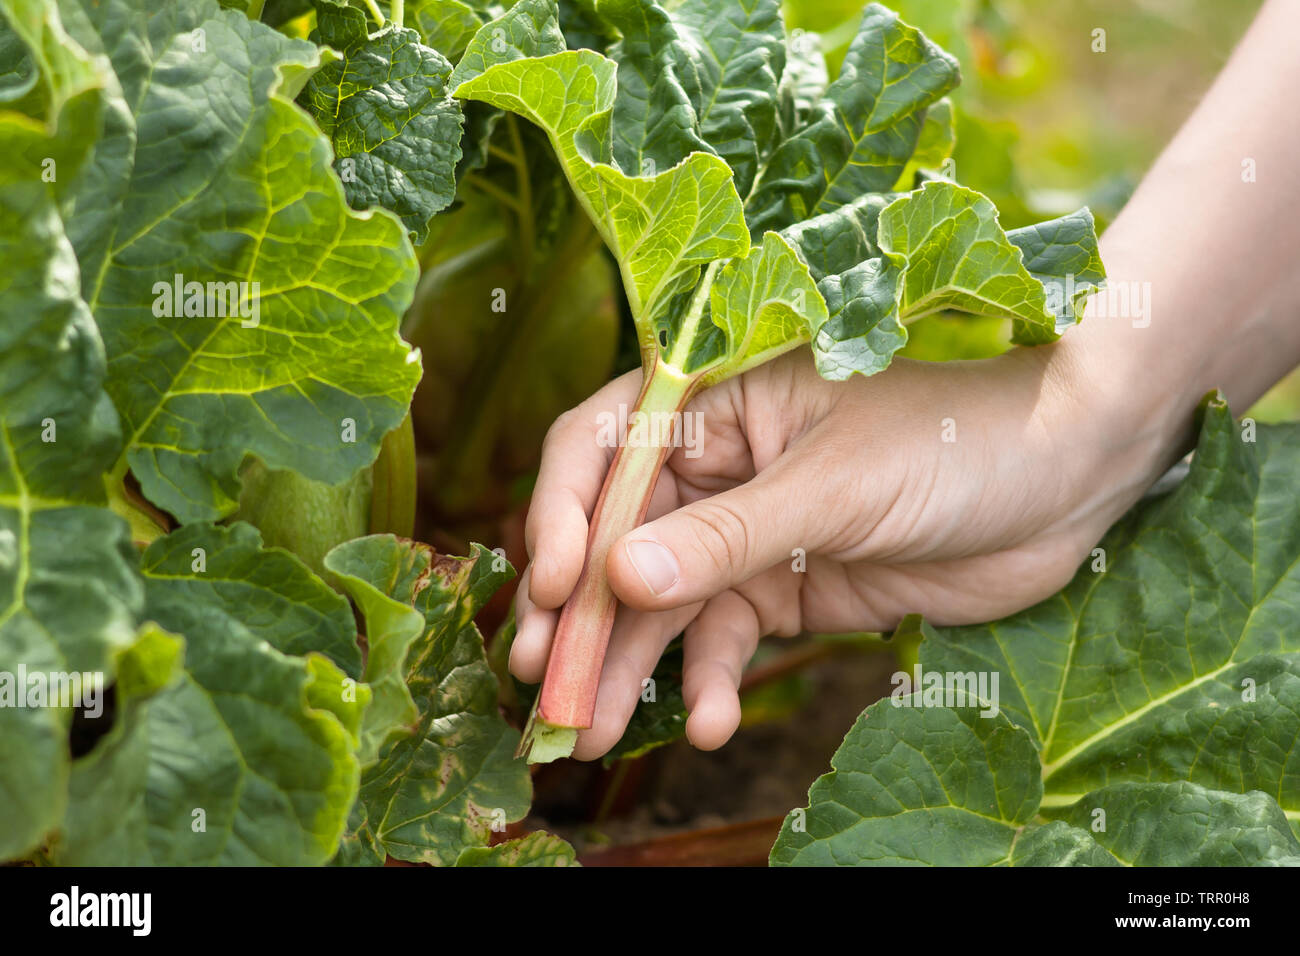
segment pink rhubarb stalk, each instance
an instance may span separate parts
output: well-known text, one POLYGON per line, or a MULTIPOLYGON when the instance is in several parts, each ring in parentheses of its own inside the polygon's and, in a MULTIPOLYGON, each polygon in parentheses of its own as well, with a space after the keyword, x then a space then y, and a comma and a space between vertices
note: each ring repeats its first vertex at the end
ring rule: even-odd
POLYGON ((606 563, 613 544, 644 521, 661 469, 673 446, 675 427, 680 425, 680 413, 697 388, 700 378, 687 376, 657 358, 646 377, 635 410, 628 417, 628 429, 616 451, 591 520, 585 564, 579 580, 561 612, 542 688, 518 751, 532 762, 545 762, 571 753, 577 730, 592 726, 600 675, 618 604, 607 579, 606 563))

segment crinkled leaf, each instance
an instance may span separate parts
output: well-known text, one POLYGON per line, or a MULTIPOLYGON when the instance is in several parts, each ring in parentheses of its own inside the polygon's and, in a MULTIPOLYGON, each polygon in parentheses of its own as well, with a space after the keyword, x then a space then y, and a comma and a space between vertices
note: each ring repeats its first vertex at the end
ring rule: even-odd
MULTIPOLYGON (((712 322, 725 333, 727 354, 722 365, 705 377, 730 377, 767 361, 807 341, 827 320, 826 306, 806 265, 787 242, 775 233, 768 232, 746 257, 731 260, 720 272, 710 291, 712 322)), ((677 366, 689 372, 694 368, 688 361, 677 366)))
POLYGON ((424 631, 410 646, 404 663, 406 683, 420 711, 409 735, 393 741, 364 775, 361 790, 367 836, 381 851, 400 859, 452 866, 464 847, 486 845, 491 829, 522 818, 530 805, 531 787, 526 764, 512 757, 520 735, 498 715, 497 682, 488 665, 474 617, 484 601, 511 575, 508 567, 496 571, 497 557, 479 545, 468 559, 437 556, 429 548, 381 535, 351 549, 352 572, 397 603, 414 608, 424 619, 424 631))
POLYGON ((867 7, 858 32, 845 57, 838 76, 814 110, 809 123, 783 142, 770 159, 761 183, 746 206, 751 227, 757 233, 767 229, 779 229, 844 205, 867 193, 887 191, 894 186, 917 145, 927 108, 959 83, 957 62, 886 8, 873 4, 867 7))
POLYGON ((547 132, 569 180, 604 239, 622 265, 631 306, 645 340, 651 339, 654 320, 675 296, 695 286, 701 267, 715 260, 745 253, 749 245, 737 196, 728 166, 714 155, 698 153, 652 178, 629 177, 610 165, 592 161, 592 150, 608 147, 608 121, 615 97, 615 63, 590 51, 569 52, 496 64, 480 75, 457 88, 457 96, 483 100, 531 119, 547 132))
MULTIPOLYGON (((1011 859, 1019 865, 1108 862, 1174 865, 1297 863, 1300 847, 1286 821, 1300 816, 1296 739, 1300 739, 1300 644, 1291 625, 1300 603, 1300 522, 1294 480, 1300 465, 1300 427, 1263 426, 1246 442, 1221 400, 1208 403, 1191 472, 1175 491, 1140 506, 1117 525, 1062 593, 1002 622, 976 627, 925 630, 919 658, 924 674, 970 676, 996 689, 997 716, 984 718, 977 708, 897 707, 888 699, 869 708, 832 762, 837 772, 814 785, 805 834, 794 831, 792 818, 774 850, 774 862, 871 862, 902 853, 929 863, 950 860, 948 847, 983 847, 990 863, 999 844, 985 841, 986 822, 946 817, 917 832, 899 810, 958 802, 949 783, 939 804, 924 782, 960 765, 963 789, 976 779, 1006 781, 1008 791, 1036 790, 1028 814, 1038 821, 1015 842, 1011 859), (993 751, 980 739, 1013 726, 1023 746, 993 751)), ((1000 811, 986 794, 983 813, 1014 829, 1029 817, 1000 811)))
MULTIPOLYGON (((786 63, 786 41, 779 0, 685 0, 670 11, 680 39, 695 74, 694 104, 700 136, 733 169, 738 194, 748 195, 762 161, 766 158, 777 137, 778 80, 786 63)), ((811 84, 806 73, 792 81, 806 94, 811 84)))
MULTIPOLYGON (((100 672, 106 685, 113 680, 114 661, 135 644, 143 594, 125 521, 92 504, 105 500, 101 474, 116 455, 120 441, 117 417, 102 388, 106 362, 98 333, 80 294, 77 265, 48 184, 42 183, 40 157, 49 141, 41 125, 9 113, 0 118, 0 142, 7 159, 0 180, 0 290, 7 313, 0 327, 0 674, 17 675, 22 666, 33 672, 100 672)), ((72 712, 60 707, 18 707, 9 699, 0 709, 0 861, 29 853, 59 820, 65 806, 70 760, 67 736, 72 712)), ((0 686, 0 696, 27 693, 16 686, 0 686)), ((34 30, 50 29, 52 19, 37 20, 34 30)))
POLYGON ((462 851, 454 864, 458 867, 568 867, 579 866, 574 849, 566 841, 538 830, 526 836, 490 847, 469 847, 462 851))
POLYGON ((412 643, 425 631, 425 620, 409 603, 396 600, 389 595, 414 593, 419 575, 427 568, 427 559, 419 547, 393 547, 393 537, 369 536, 338 545, 326 557, 326 565, 361 611, 366 623, 367 656, 364 678, 373 695, 362 730, 361 758, 364 766, 374 761, 386 741, 395 734, 409 734, 420 714, 406 684, 406 660, 412 643))
POLYGON ((695 92, 698 81, 681 45, 674 22, 660 5, 650 0, 597 0, 596 13, 618 30, 622 38, 610 48, 609 55, 617 65, 617 89, 612 114, 612 158, 616 166, 634 176, 650 176, 677 165, 687 154, 697 151, 712 152, 699 133, 692 97, 683 84, 684 80, 695 92))
POLYGON ((1090 211, 1085 208, 1062 217, 1007 232, 1007 239, 1021 250, 1025 269, 1045 286, 1048 310, 1055 316, 1057 333, 1078 322, 1082 315, 1083 301, 1089 293, 1102 287, 1106 275, 1097 246, 1094 221, 1090 211))
POLYGON ((312 39, 340 51, 342 58, 325 65, 311 76, 298 99, 330 140, 349 204, 358 210, 378 206, 396 213, 418 243, 426 236, 430 217, 450 204, 455 195, 455 167, 461 158, 460 139, 463 120, 459 103, 448 96, 452 65, 440 51, 424 44, 416 31, 391 27, 371 36, 363 11, 328 0, 318 0, 318 24, 312 39))
POLYGON ((828 68, 818 34, 801 30, 793 30, 786 39, 785 69, 781 72, 778 94, 778 116, 780 133, 784 139, 805 125, 826 90, 829 80, 828 68))
MULTIPOLYGON (((898 314, 905 321, 947 309, 979 315, 1010 315, 1013 319, 1013 340, 1027 344, 1050 341, 1056 337, 1057 314, 1048 308, 1047 295, 1042 283, 1026 269, 1020 247, 1012 243, 998 225, 993 203, 976 192, 946 181, 933 181, 889 205, 880 215, 878 241, 884 255, 901 270, 898 298, 898 314)), ((1086 226, 1070 233, 1091 248, 1075 247, 1099 266, 1090 215, 1083 211, 1070 218, 1071 225, 1086 226)), ((1050 227, 1035 239, 1044 246, 1037 259, 1044 265, 1060 264, 1065 257, 1041 240, 1055 237, 1062 229, 1050 227)))
POLYGON ((346 603, 288 553, 263 549, 251 526, 233 526, 191 525, 155 542, 143 555, 147 617, 185 639, 184 669, 166 689, 147 700, 127 700, 117 727, 74 767, 69 812, 54 858, 69 865, 214 864, 319 864, 333 856, 356 795, 361 771, 354 753, 369 692, 337 665, 355 672, 359 666, 353 621, 346 603))
POLYGON ((1094 572, 1092 557, 1062 593, 1020 614, 986 626, 932 631, 922 645, 921 662, 933 670, 997 670, 1001 676, 1002 709, 1033 736, 1043 751, 1048 806, 1068 806, 1090 791, 1112 783, 1188 780, 1213 789, 1267 792, 1293 815, 1300 815, 1300 762, 1293 744, 1300 735, 1300 638, 1291 624, 1300 608, 1300 511, 1294 491, 1300 460, 1300 427, 1264 426, 1246 443, 1222 401, 1211 401, 1207 408, 1190 474, 1174 492, 1137 509, 1102 539, 1106 570, 1094 572))
POLYGON ((372 461, 384 434, 400 423, 419 375, 418 361, 396 335, 400 315, 411 298, 417 264, 400 226, 387 216, 360 216, 349 212, 325 142, 310 121, 283 95, 316 64, 316 49, 205 0, 150 11, 124 0, 78 6, 67 0, 65 22, 83 46, 106 51, 113 68, 103 131, 91 164, 74 184, 68 229, 81 267, 83 293, 103 334, 108 356, 107 389, 123 419, 127 447, 118 474, 129 464, 149 498, 184 521, 211 519, 232 511, 238 495, 237 467, 249 451, 274 468, 291 468, 315 480, 339 483, 372 461), (224 291, 201 315, 156 316, 155 303, 178 274, 187 282, 260 283, 224 291), (257 304, 257 322, 242 318, 257 304))
POLYGON ((554 0, 520 0, 505 13, 481 27, 470 40, 451 77, 449 85, 453 92, 462 84, 481 75, 494 65, 532 57, 538 57, 565 51, 566 43, 560 29, 558 12, 554 0))
POLYGON ((986 719, 977 708, 901 707, 888 698, 865 709, 831 760, 833 770, 814 783, 809 793, 810 807, 787 818, 770 857, 773 865, 991 865, 1006 862, 1019 829, 1031 821, 1041 798, 1042 779, 1030 770, 1037 762, 1032 738, 1002 715, 986 719))

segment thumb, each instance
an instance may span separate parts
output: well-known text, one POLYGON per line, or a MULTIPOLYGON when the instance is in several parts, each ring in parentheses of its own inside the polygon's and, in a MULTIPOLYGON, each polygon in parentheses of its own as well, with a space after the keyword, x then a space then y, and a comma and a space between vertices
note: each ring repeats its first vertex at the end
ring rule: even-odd
POLYGON ((811 469, 788 460, 776 463, 742 486, 695 502, 629 532, 611 548, 607 561, 607 574, 614 593, 625 604, 641 610, 667 610, 702 601, 748 579, 782 561, 790 560, 795 547, 809 553, 822 545, 830 524, 824 511, 833 499, 816 491, 820 482, 811 469))

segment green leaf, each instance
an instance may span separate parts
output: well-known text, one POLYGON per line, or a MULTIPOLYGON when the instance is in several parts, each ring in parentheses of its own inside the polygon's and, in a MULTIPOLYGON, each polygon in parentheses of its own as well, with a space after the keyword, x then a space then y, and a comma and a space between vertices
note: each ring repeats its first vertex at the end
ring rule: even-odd
POLYGON ((65 806, 70 764, 68 733, 73 712, 66 706, 15 706, 19 694, 26 703, 28 687, 16 678, 22 672, 100 674, 105 686, 113 681, 116 660, 135 646, 143 596, 126 522, 94 504, 105 501, 102 471, 115 458, 121 442, 116 414, 102 388, 106 363, 98 332, 80 295, 77 265, 49 186, 42 181, 40 159, 51 142, 43 125, 8 112, 0 117, 0 142, 7 159, 0 181, 0 288, 7 315, 0 327, 0 674, 0 752, 0 860, 16 858, 33 850, 59 821, 65 806))
POLYGON ((402 547, 392 536, 369 536, 338 545, 326 557, 324 562, 356 605, 366 621, 367 654, 364 678, 374 695, 363 725, 360 757, 364 766, 373 762, 388 739, 396 734, 409 734, 420 714, 406 684, 406 660, 412 643, 425 631, 425 619, 407 602, 395 600, 391 594, 413 594, 418 586, 418 578, 427 568, 427 557, 419 546, 402 547))
POLYGON ((822 52, 819 34, 795 29, 786 38, 785 67, 780 76, 778 95, 778 118, 780 135, 784 139, 806 124, 826 90, 829 80, 827 62, 822 52))
POLYGON ((1040 777, 1025 770, 1037 761, 1031 736, 1002 715, 986 719, 977 708, 903 707, 886 698, 865 710, 831 760, 833 770, 812 785, 805 819, 796 810, 786 821, 771 854, 772 865, 992 865, 1006 862, 1020 828, 1031 822, 1043 790, 1040 777))
POLYGON ((990 863, 1007 833, 1032 822, 1008 848, 1016 865, 1124 862, 1131 865, 1231 865, 1300 862, 1294 828, 1300 817, 1300 763, 1293 744, 1300 735, 1300 640, 1289 625, 1300 603, 1300 508, 1293 490, 1300 463, 1300 426, 1262 426, 1246 441, 1221 399, 1208 402, 1190 474, 1174 492, 1140 505, 1113 528, 1062 593, 1004 621, 976 627, 933 629, 910 618, 899 631, 923 631, 919 664, 925 676, 954 687, 981 681, 979 709, 938 695, 925 706, 896 707, 893 699, 869 707, 832 762, 836 772, 814 785, 804 834, 789 820, 772 856, 777 863, 828 860, 871 862, 899 855, 937 864, 974 847, 990 863), (954 805, 995 819, 1002 829, 946 811, 932 827, 917 829, 901 810, 929 814, 954 805), (1006 813, 1003 792, 1035 793, 1026 812, 1006 813), (986 742, 1012 727, 1020 745, 995 750, 986 742), (973 781, 986 781, 978 806, 965 797, 973 781), (944 776, 958 767, 962 776, 958 791, 944 776))
POLYGON ((559 24, 559 16, 554 0, 520 0, 505 13, 481 27, 470 40, 449 81, 453 93, 463 84, 480 76, 494 65, 532 57, 538 57, 565 51, 566 45, 559 24))
POLYGON ((62 4, 69 29, 87 48, 104 50, 115 73, 94 158, 73 184, 68 229, 81 267, 82 292, 101 330, 108 355, 107 388, 123 420, 127 446, 113 473, 119 478, 130 465, 148 498, 183 521, 211 520, 233 511, 238 495, 237 469, 248 452, 272 468, 293 469, 314 480, 339 483, 373 460, 384 434, 401 422, 419 374, 418 360, 397 337, 398 319, 411 298, 416 272, 414 253, 395 219, 352 214, 330 165, 329 147, 306 116, 283 95, 316 65, 316 49, 206 0, 194 0, 157 17, 122 0, 85 6, 62 4), (202 295, 168 302, 177 275, 195 283, 250 283, 223 289, 210 305, 202 295), (155 304, 180 306, 181 315, 157 316, 155 304), (206 315, 185 314, 186 302, 206 315))
POLYGON ((89 755, 74 765, 68 814, 54 855, 56 862, 72 865, 320 864, 334 853, 357 793, 360 769, 354 753, 368 691, 346 676, 360 669, 354 627, 347 604, 288 553, 262 550, 256 531, 243 524, 225 528, 193 524, 155 542, 143 555, 147 617, 185 639, 184 669, 166 689, 146 700, 127 699, 119 723, 89 755))
MULTIPOLYGON (((778 136, 778 81, 786 61, 785 33, 779 0, 685 0, 670 12, 697 79, 694 104, 700 136, 733 169, 738 194, 749 195, 761 162, 766 159, 778 136)), ((795 98, 808 94, 811 86, 807 61, 799 62, 804 73, 793 80, 795 98)))
POLYGON ((685 156, 695 151, 712 152, 699 134, 694 106, 683 80, 696 87, 696 78, 679 39, 675 24, 664 9, 652 0, 598 0, 595 13, 618 30, 622 38, 609 49, 610 57, 617 65, 617 90, 612 113, 612 154, 614 165, 632 175, 648 177, 676 165, 685 156))
POLYGON ((745 254, 749 245, 738 198, 727 164, 715 156, 696 152, 671 169, 649 178, 630 177, 604 162, 592 162, 592 150, 607 148, 609 116, 615 100, 615 63, 589 51, 570 51, 549 56, 499 63, 456 89, 456 96, 481 100, 526 117, 546 131, 569 180, 603 239, 620 262, 632 310, 647 346, 653 338, 654 324, 675 297, 695 286, 701 267, 721 258, 745 254), (657 211, 672 208, 670 218, 657 211))
POLYGON ((498 715, 497 682, 487 663, 482 638, 472 620, 484 601, 511 575, 509 569, 495 570, 498 558, 479 545, 468 559, 439 556, 426 546, 402 542, 390 536, 380 536, 348 549, 353 576, 364 579, 393 602, 412 608, 422 616, 425 628, 406 653, 403 673, 419 712, 410 734, 393 741, 363 776, 361 798, 365 811, 365 840, 373 840, 378 850, 399 859, 452 866, 465 847, 486 845, 492 828, 523 818, 531 799, 531 786, 526 764, 513 756, 520 735, 498 715))
POLYGON ((1021 250, 1025 269, 1044 285, 1047 298, 1047 308, 1055 316, 1057 333, 1080 321, 1086 296, 1104 286, 1105 272, 1097 246, 1094 221, 1090 211, 1085 208, 1062 217, 1007 232, 1007 239, 1021 250))
POLYGON ((330 140, 349 204, 355 209, 384 208, 396 213, 418 243, 427 235, 429 218, 450 204, 455 195, 455 169, 461 158, 460 138, 463 121, 459 104, 447 95, 452 65, 442 53, 422 43, 415 30, 390 28, 371 36, 362 10, 319 0, 317 27, 312 39, 341 51, 342 58, 327 64, 311 76, 298 99, 330 140))
POLYGON ((453 64, 459 61, 473 37, 482 26, 482 22, 473 7, 461 0, 413 0, 406 5, 406 25, 418 31, 426 46, 433 48, 453 64))
POLYGON ((948 308, 976 315, 1012 316, 1014 341, 1031 345, 1056 339, 1057 325, 1067 314, 1073 323, 1075 299, 1098 286, 1103 277, 1090 215, 1085 209, 1068 217, 1021 231, 1016 244, 1000 229, 992 203, 978 193, 945 181, 933 181, 888 205, 880 214, 878 241, 884 256, 900 271, 897 306, 901 320, 908 321, 948 308), (1077 265, 1084 269, 1078 295, 1056 295, 1057 304, 1050 303, 1042 279, 1056 279, 1056 270, 1077 265), (1041 274, 1033 276, 1025 266, 1025 249, 1041 274))
POLYGON ((1131 513, 1102 540, 1105 571, 1093 571, 1098 557, 1090 557, 1071 584, 1057 596, 1011 618, 985 626, 932 632, 922 646, 922 665, 935 670, 995 669, 1002 673, 1002 707, 1010 718, 1030 731, 1042 750, 1049 805, 1066 807, 1088 792, 1111 783, 1188 780, 1213 789, 1268 792, 1290 813, 1300 818, 1300 764, 1288 744, 1300 730, 1300 639, 1286 623, 1300 606, 1300 527, 1293 479, 1300 464, 1300 430, 1295 426, 1261 426, 1253 442, 1245 442, 1221 399, 1206 406, 1200 440, 1190 474, 1175 491, 1131 513))
POLYGON ((458 867, 578 867, 575 851, 565 840, 537 830, 522 838, 505 842, 491 847, 469 847, 462 851, 454 864, 458 867))
POLYGON ((757 233, 767 229, 778 229, 842 206, 866 194, 892 189, 918 144, 926 109, 956 86, 960 78, 956 62, 915 29, 901 22, 895 13, 873 3, 866 8, 861 25, 836 78, 814 110, 809 123, 779 145, 747 207, 751 228, 757 233))
MULTIPOLYGON (((731 260, 721 271, 710 291, 711 319, 725 333, 727 345, 726 361, 715 371, 710 371, 705 379, 729 377, 761 364, 809 340, 827 319, 826 307, 807 267, 786 240, 770 231, 746 257, 731 260)), ((689 362, 678 366, 692 372, 689 362)))
POLYGON ((1300 846, 1276 802, 1261 792, 1239 794, 1210 790, 1187 781, 1167 784, 1118 784, 1087 795, 1074 807, 1067 820, 1080 830, 1086 830, 1106 852, 1127 866, 1203 866, 1300 865, 1300 846), (1104 813, 1105 828, 1098 830, 1099 812, 1104 813))
POLYGON ((655 696, 653 700, 640 698, 619 742, 612 747, 601 760, 607 768, 620 759, 634 759, 684 736, 687 712, 682 695, 683 646, 680 640, 676 640, 664 651, 651 676, 654 682, 655 696))

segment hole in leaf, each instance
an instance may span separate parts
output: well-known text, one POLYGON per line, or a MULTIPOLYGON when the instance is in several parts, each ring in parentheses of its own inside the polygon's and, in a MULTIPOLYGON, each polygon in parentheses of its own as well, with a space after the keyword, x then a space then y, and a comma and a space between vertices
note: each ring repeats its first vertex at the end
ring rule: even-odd
POLYGON ((658 338, 660 346, 666 348, 668 344, 668 336, 666 330, 660 330, 658 338))

